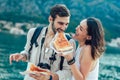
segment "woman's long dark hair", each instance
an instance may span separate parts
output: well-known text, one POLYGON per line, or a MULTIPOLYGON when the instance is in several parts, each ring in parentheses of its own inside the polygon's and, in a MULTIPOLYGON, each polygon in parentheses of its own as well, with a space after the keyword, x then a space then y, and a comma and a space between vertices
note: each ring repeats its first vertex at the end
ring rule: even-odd
POLYGON ((94 60, 100 57, 104 51, 105 49, 104 45, 105 47, 104 35, 104 31, 101 23, 97 18, 89 17, 91 18, 87 18, 87 27, 88 25, 87 32, 88 30, 88 35, 91 36, 91 40, 86 40, 85 44, 87 45, 91 45, 92 49, 91 47, 91 55, 94 60))

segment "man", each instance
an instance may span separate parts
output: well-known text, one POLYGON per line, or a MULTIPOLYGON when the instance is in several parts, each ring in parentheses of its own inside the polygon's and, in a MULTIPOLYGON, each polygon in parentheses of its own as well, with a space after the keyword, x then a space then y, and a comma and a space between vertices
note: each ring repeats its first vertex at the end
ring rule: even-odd
MULTIPOLYGON (((35 75, 36 74, 32 75, 26 75, 24 79, 25 80, 34 80, 33 78, 37 79, 38 80, 49 80, 49 78, 52 78, 52 80, 66 80, 70 78, 71 76, 71 72, 66 60, 64 60, 63 64, 63 68, 61 71, 59 67, 60 67, 60 63, 61 57, 57 55, 55 55, 55 53, 50 47, 50 43, 53 38, 55 35, 58 29, 60 29, 64 31, 65 31, 69 23, 70 17, 70 13, 66 6, 64 5, 58 4, 60 5, 56 5, 51 8, 49 19, 49 24, 47 28, 46 29, 46 27, 42 29, 41 33, 38 38, 37 40, 38 44, 39 45, 43 44, 42 48, 41 46, 35 47, 35 45, 33 45, 33 47, 31 51, 31 56, 29 53, 30 45, 30 41, 33 34, 35 30, 35 28, 30 29, 27 36, 27 42, 25 48, 26 49, 19 54, 18 53, 12 54, 10 56, 10 62, 12 62, 12 60, 19 61, 19 60, 28 61, 34 63, 35 65, 42 64, 48 64, 50 68, 50 70, 51 76, 46 78, 46 75, 43 75, 39 73, 35 75), (52 61, 51 63, 50 58, 53 54, 54 55, 56 59, 52 61), (44 37, 45 38, 44 42, 42 42, 42 38, 44 37), (29 57, 30 55, 30 59, 29 57), (46 30, 47 29, 47 32, 46 30)), ((72 45, 75 45, 74 40, 70 39, 72 40, 68 40, 70 41, 72 45)), ((27 68, 28 70, 29 68, 29 63, 27 68)))

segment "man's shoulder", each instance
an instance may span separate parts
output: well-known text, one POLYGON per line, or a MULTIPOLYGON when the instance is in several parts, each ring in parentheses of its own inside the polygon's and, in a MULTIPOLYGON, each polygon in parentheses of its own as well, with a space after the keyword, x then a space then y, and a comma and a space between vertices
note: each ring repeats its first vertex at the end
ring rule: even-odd
POLYGON ((30 28, 28 32, 29 33, 33 33, 34 32, 36 28, 30 28))
POLYGON ((44 35, 44 33, 46 29, 46 27, 37 27, 29 29, 28 34, 28 35, 33 37, 33 38, 37 37, 35 38, 41 37, 38 35, 44 35))
MULTIPOLYGON (((39 27, 33 27, 35 28, 30 28, 28 32, 29 33, 34 33, 36 29, 41 28, 39 27)), ((44 28, 45 28, 47 27, 42 27, 41 30, 44 28)))
POLYGON ((69 40, 73 39, 72 38, 69 33, 65 33, 66 38, 69 40))
POLYGON ((32 36, 36 28, 30 28, 28 31, 27 36, 32 36))

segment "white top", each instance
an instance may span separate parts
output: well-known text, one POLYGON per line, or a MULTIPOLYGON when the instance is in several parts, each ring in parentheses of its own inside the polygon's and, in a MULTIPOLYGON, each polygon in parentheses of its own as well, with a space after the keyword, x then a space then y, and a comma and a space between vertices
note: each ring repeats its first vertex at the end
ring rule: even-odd
MULTIPOLYGON (((99 58, 97 62, 97 63, 94 69, 90 72, 89 73, 86 79, 87 80, 98 80, 99 67, 99 58)), ((78 47, 76 51, 76 53, 75 60, 76 60, 75 64, 76 64, 78 68, 80 68, 80 64, 79 59, 80 53, 82 49, 83 48, 78 47)), ((73 76, 72 75, 72 80, 75 80, 73 76)))

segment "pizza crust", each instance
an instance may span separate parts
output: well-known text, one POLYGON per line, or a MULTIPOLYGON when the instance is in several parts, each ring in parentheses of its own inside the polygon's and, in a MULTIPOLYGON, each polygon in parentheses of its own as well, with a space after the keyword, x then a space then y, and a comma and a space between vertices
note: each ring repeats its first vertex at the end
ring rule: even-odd
POLYGON ((42 74, 50 75, 51 74, 47 71, 43 69, 38 67, 32 63, 30 63, 30 67, 29 70, 27 70, 23 72, 18 72, 23 75, 32 74, 36 74, 35 71, 40 72, 42 74))
POLYGON ((47 71, 31 63, 30 65, 30 69, 28 70, 33 71, 43 72, 47 72, 47 71))

